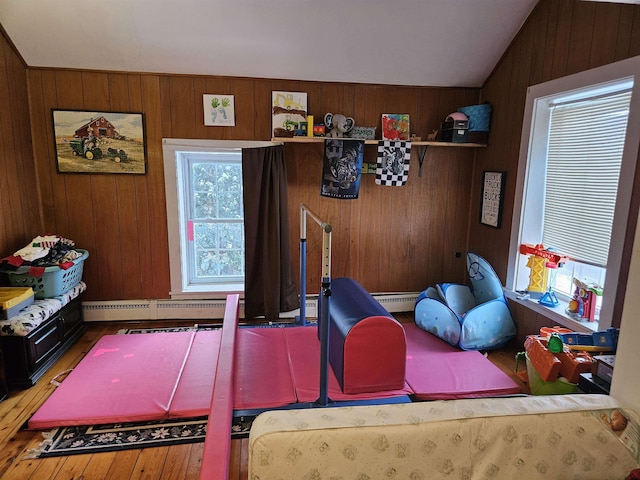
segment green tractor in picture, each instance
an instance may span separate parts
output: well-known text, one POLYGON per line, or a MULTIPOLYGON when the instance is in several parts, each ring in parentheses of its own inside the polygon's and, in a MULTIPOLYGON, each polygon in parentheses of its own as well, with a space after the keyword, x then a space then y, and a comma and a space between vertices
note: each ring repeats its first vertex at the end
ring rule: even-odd
POLYGON ((87 138, 78 138, 70 141, 69 144, 71 148, 73 156, 80 156, 85 158, 89 160, 100 159, 103 155, 102 150, 93 142, 89 142, 87 138))
POLYGON ((100 159, 104 156, 116 163, 126 162, 129 161, 127 153, 123 149, 108 148, 105 153, 100 147, 96 146, 96 142, 88 137, 72 139, 69 143, 72 150, 72 155, 83 157, 89 160, 96 160, 100 159))

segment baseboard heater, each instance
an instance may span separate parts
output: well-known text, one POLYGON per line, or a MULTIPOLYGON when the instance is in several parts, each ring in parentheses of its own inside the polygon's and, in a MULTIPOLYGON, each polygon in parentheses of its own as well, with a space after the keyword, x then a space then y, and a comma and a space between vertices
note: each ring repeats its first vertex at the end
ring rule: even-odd
MULTIPOLYGON (((82 303, 84 321, 124 321, 190 319, 223 319, 226 301, 222 300, 163 300, 134 300, 112 301, 87 301, 82 303)), ((404 293, 382 293, 373 295, 389 313, 413 311, 418 292, 406 292, 404 293)), ((306 306, 306 317, 311 318, 317 317, 317 299, 308 296, 306 306)), ((299 309, 289 312, 281 313, 280 318, 294 318, 299 315, 299 309)), ((240 318, 244 318, 244 300, 240 301, 240 318)))

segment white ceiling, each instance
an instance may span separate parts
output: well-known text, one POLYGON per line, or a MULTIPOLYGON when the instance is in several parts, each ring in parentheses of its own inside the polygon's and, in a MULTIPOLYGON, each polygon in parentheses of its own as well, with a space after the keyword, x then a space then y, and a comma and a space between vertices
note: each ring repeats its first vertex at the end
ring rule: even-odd
POLYGON ((0 22, 28 66, 141 72, 213 75, 384 84, 436 86, 481 86, 536 4, 536 0, 168 0, 0 0, 0 22))

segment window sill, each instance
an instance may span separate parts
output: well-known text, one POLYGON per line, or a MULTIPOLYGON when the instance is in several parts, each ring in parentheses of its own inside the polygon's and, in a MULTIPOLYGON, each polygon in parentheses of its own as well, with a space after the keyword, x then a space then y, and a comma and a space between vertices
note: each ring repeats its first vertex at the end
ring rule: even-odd
POLYGON ((519 304, 539 314, 548 318, 550 322, 550 326, 558 325, 572 330, 577 332, 590 333, 598 331, 599 326, 598 322, 585 322, 574 319, 565 312, 568 306, 568 302, 561 300, 558 306, 554 307, 547 307, 538 303, 536 299, 519 299, 516 293, 509 290, 505 290, 505 296, 511 301, 519 304))
POLYGON ((237 293, 242 296, 244 293, 244 284, 236 284, 212 285, 200 285, 196 286, 192 285, 178 292, 170 291, 170 298, 179 300, 186 299, 218 299, 225 298, 227 294, 237 293))

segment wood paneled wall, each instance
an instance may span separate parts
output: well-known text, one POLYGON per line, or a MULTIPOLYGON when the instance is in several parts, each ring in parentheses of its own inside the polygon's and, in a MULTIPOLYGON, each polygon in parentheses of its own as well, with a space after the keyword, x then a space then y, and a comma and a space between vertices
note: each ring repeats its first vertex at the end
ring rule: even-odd
MULTIPOLYGON (((507 253, 510 237, 519 149, 527 87, 634 56, 640 55, 640 5, 619 4, 573 0, 541 0, 495 69, 482 90, 482 101, 489 101, 495 107, 488 148, 479 151, 474 175, 471 212, 478 211, 480 198, 480 176, 483 170, 502 170, 507 172, 506 196, 502 229, 494 229, 481 225, 472 218, 470 232, 470 248, 488 259, 504 283, 508 263, 507 253)), ((619 321, 622 307, 628 267, 640 200, 640 189, 635 187, 623 258, 623 270, 619 283, 613 322, 619 321)), ((640 186, 639 176, 637 172, 635 185, 640 186)))
MULTIPOLYGON (((524 104, 527 86, 640 54, 640 6, 570 0, 541 0, 491 75, 483 89, 410 87, 267 80, 263 79, 98 72, 26 68, 4 37, 0 39, 1 52, 0 91, 3 105, 11 106, 0 113, 0 158, 2 202, 0 209, 0 248, 7 253, 44 230, 72 237, 92 254, 86 265, 89 299, 167 298, 169 287, 168 254, 161 138, 268 139, 270 135, 270 96, 272 90, 308 91, 310 112, 320 119, 328 111, 355 116, 356 124, 379 127, 381 113, 404 112, 411 114, 412 131, 423 136, 438 126, 440 119, 460 106, 488 100, 495 107, 488 149, 429 148, 425 156, 422 177, 418 177, 417 151, 413 155, 409 182, 404 188, 376 187, 371 176, 364 176, 359 200, 339 201, 319 197, 322 150, 321 145, 286 145, 290 184, 291 240, 297 265, 298 203, 305 202, 334 225, 333 276, 352 276, 372 292, 417 290, 441 280, 464 281, 464 253, 467 247, 488 258, 504 282, 524 104), (56 173, 50 109, 65 108, 139 111, 145 114, 147 142, 148 172, 146 176, 64 175, 56 173), (506 170, 507 184, 502 228, 496 229, 478 223, 482 170, 506 170), (204 127, 202 101, 203 93, 235 94, 237 127, 204 127), (33 130, 33 155, 28 138, 33 130)), ((317 274, 313 270, 318 242, 309 236, 309 290, 317 289, 317 274)), ((628 258, 633 235, 630 226, 624 255, 628 258)), ((633 225, 640 200, 635 193, 632 208, 633 225)), ((368 162, 375 157, 374 147, 365 147, 368 162)))
MULTIPOLYGON (((477 103, 480 90, 465 88, 422 88, 235 78, 76 71, 49 69, 28 69, 32 130, 41 133, 34 146, 46 230, 68 236, 90 252, 84 276, 90 286, 87 297, 92 300, 169 298, 168 248, 161 138, 269 140, 271 128, 271 90, 307 91, 310 112, 320 119, 328 111, 354 116, 358 125, 380 126, 381 113, 395 112, 410 113, 412 131, 424 136, 439 125, 440 120, 460 106, 477 103), (57 174, 51 119, 51 108, 143 112, 145 116, 148 166, 146 176, 57 174), (235 95, 236 127, 204 127, 202 94, 222 93, 235 95)), ((464 277, 464 257, 456 258, 455 252, 466 252, 471 177, 476 149, 462 148, 431 148, 425 153, 422 177, 418 175, 418 151, 413 153, 408 185, 397 188, 376 186, 372 174, 363 178, 359 199, 348 201, 320 198, 323 144, 285 145, 289 179, 292 256, 297 269, 299 262, 299 204, 303 201, 333 226, 333 277, 349 276, 358 280, 371 292, 418 291, 439 280, 463 281, 464 277)), ((320 275, 319 238, 310 230, 308 246, 308 292, 318 292, 320 275)), ((375 146, 366 146, 366 161, 375 161, 375 146)))
POLYGON ((41 232, 43 227, 41 219, 39 192, 35 172, 28 104, 27 81, 26 83, 27 70, 26 66, 0 28, 0 213, 0 257, 7 255, 24 246, 24 242, 41 232))

